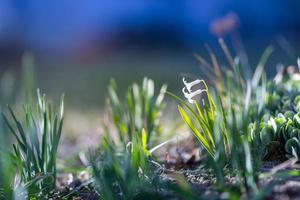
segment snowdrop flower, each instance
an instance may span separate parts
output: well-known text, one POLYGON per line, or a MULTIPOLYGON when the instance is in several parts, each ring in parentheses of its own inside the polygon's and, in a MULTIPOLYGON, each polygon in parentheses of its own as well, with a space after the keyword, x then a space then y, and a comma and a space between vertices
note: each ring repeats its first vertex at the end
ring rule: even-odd
POLYGON ((186 78, 183 78, 183 82, 185 86, 186 87, 183 87, 182 91, 186 99, 187 98, 190 104, 191 103, 195 103, 195 100, 191 99, 194 97, 202 93, 202 92, 206 92, 208 90, 204 89, 199 89, 195 91, 192 91, 192 87, 199 84, 204 82, 204 80, 200 80, 198 79, 193 81, 189 83, 184 79, 186 78))

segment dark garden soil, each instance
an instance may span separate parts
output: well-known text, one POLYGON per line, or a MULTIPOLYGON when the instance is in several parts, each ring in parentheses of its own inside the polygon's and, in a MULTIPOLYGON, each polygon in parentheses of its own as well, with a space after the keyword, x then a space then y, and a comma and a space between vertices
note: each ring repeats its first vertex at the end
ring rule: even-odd
MULTIPOLYGON (((284 199, 285 200, 300 199, 300 176, 284 176, 287 173, 300 171, 300 164, 294 162, 294 159, 282 162, 274 161, 264 161, 262 165, 259 185, 259 189, 263 196, 263 199, 272 200, 270 199, 280 200, 284 199)), ((168 165, 168 168, 163 168, 160 177, 163 179, 175 182, 175 177, 182 176, 190 183, 195 192, 197 192, 205 199, 229 199, 229 194, 227 191, 217 190, 215 186, 215 179, 208 170, 201 165, 201 162, 197 162, 197 164, 193 163, 192 165, 186 163, 185 165, 181 163, 180 166, 183 168, 179 169, 178 166, 172 166, 168 165)), ((53 193, 53 199, 61 199, 63 198, 81 200, 81 199, 94 200, 101 199, 99 194, 93 186, 92 181, 88 177, 80 176, 75 178, 70 175, 63 175, 60 179, 60 189, 55 193, 53 193)), ((229 188, 232 192, 235 188, 234 185, 238 182, 234 176, 234 175, 229 173, 225 178, 229 188)), ((244 196, 245 199, 251 199, 251 197, 244 196)), ((171 196, 170 199, 178 199, 171 196)))

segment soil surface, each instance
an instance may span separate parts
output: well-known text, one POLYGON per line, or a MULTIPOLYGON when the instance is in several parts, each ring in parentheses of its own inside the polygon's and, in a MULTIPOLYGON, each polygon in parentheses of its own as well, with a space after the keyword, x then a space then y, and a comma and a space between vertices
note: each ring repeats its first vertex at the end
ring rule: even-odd
MULTIPOLYGON (((265 199, 269 200, 273 199, 278 200, 285 200, 300 199, 300 164, 296 163, 295 160, 288 160, 283 162, 273 161, 264 161, 260 170, 259 189, 265 199)), ((193 189, 206 199, 228 199, 229 195, 228 191, 217 190, 215 186, 216 179, 212 176, 210 171, 205 168, 202 164, 198 162, 191 165, 184 163, 180 163, 181 169, 176 168, 179 166, 167 166, 170 168, 163 168, 161 176, 164 179, 172 181, 179 175, 183 175, 185 178, 191 185, 193 189)), ((53 194, 53 199, 61 199, 62 197, 66 198, 79 200, 84 199, 95 200, 100 199, 100 195, 93 186, 91 179, 86 175, 76 177, 70 174, 66 175, 63 175, 60 181, 60 190, 53 194)), ((228 189, 234 190, 234 186, 237 182, 236 178, 231 172, 225 178, 225 180, 228 185, 228 189)), ((252 198, 242 194, 244 199, 250 199, 252 198)))

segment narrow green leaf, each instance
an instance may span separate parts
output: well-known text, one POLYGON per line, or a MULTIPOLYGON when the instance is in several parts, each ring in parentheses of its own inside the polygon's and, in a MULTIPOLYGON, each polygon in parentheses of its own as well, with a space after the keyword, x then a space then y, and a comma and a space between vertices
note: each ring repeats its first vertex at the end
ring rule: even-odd
POLYGON ((178 109, 182 117, 187 124, 192 130, 196 137, 197 137, 204 147, 208 152, 210 154, 213 156, 213 152, 208 142, 203 136, 197 129, 193 124, 192 121, 184 109, 180 106, 178 106, 178 109))

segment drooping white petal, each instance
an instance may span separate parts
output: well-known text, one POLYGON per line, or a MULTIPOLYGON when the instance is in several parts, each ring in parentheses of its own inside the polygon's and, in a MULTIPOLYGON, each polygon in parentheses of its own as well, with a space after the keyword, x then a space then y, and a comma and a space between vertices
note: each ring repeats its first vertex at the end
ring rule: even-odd
POLYGON ((190 103, 193 103, 196 102, 192 99, 196 96, 199 95, 203 92, 208 91, 204 89, 202 90, 203 89, 199 89, 191 93, 185 93, 185 97, 187 98, 190 103))
POLYGON ((187 98, 188 98, 190 93, 187 91, 186 92, 186 87, 183 87, 182 91, 186 99, 187 98))
POLYGON ((204 80, 200 80, 198 79, 193 81, 189 83, 187 82, 185 78, 183 78, 183 82, 185 86, 186 87, 183 87, 182 91, 186 99, 187 98, 190 104, 191 103, 195 103, 195 100, 193 100, 194 97, 202 93, 202 92, 206 92, 208 90, 204 89, 200 89, 193 91, 192 92, 192 87, 203 82, 204 82, 204 80))
POLYGON ((204 80, 200 80, 198 79, 193 81, 189 83, 186 81, 185 77, 183 77, 183 82, 189 92, 191 92, 192 87, 196 85, 202 83, 200 82, 204 82, 204 80))

